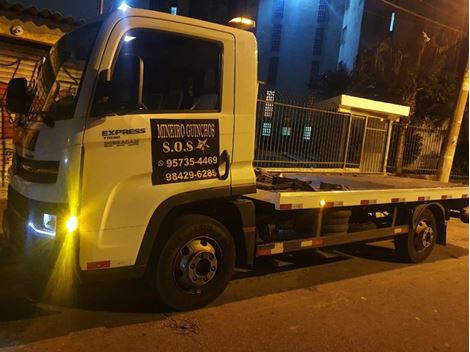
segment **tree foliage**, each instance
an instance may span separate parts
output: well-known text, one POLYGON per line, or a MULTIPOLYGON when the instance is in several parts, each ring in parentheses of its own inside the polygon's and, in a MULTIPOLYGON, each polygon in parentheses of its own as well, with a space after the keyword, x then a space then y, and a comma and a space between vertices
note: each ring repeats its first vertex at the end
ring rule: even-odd
POLYGON ((449 39, 444 37, 429 38, 427 34, 423 32, 410 37, 408 42, 403 45, 398 44, 389 39, 384 40, 373 48, 360 53, 357 58, 355 67, 350 73, 344 65, 340 65, 337 71, 328 73, 324 75, 319 85, 319 94, 325 97, 330 97, 341 94, 350 94, 372 99, 410 106, 410 118, 415 120, 424 121, 429 124, 440 125, 451 116, 454 103, 459 85, 459 69, 455 63, 456 44, 449 46, 449 39))

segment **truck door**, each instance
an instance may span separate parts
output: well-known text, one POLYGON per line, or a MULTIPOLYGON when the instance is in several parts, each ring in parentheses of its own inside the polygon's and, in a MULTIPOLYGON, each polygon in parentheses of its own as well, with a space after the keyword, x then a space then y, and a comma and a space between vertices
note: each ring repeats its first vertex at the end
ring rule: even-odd
POLYGON ((81 235, 87 239, 81 242, 81 266, 86 268, 86 263, 112 260, 110 267, 134 264, 145 229, 153 213, 162 202, 176 195, 196 191, 206 192, 208 196, 229 196, 231 180, 229 160, 232 153, 234 117, 234 38, 230 34, 214 30, 166 20, 131 17, 118 23, 110 33, 98 71, 99 81, 84 136, 84 147, 82 193, 82 208, 81 235))

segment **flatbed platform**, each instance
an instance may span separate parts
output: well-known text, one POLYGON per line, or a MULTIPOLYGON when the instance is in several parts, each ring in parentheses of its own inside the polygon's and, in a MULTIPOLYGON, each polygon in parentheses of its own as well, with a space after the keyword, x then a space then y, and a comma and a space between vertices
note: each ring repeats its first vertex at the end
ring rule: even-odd
POLYGON ((245 196, 248 198, 274 204, 276 210, 309 209, 328 207, 358 206, 362 205, 415 202, 436 200, 463 199, 468 199, 468 186, 463 184, 446 183, 430 180, 383 175, 330 174, 315 174, 288 172, 283 172, 282 176, 308 182, 315 188, 319 188, 321 182, 326 183, 343 185, 348 189, 336 191, 325 191, 321 190, 311 191, 277 190, 268 190, 258 189, 256 193, 245 196))

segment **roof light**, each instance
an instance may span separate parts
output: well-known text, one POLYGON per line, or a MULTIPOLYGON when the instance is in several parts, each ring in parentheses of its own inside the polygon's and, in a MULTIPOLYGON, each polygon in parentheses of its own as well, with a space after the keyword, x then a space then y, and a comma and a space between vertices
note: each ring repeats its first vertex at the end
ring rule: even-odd
POLYGON ((130 8, 130 6, 124 1, 122 2, 121 3, 118 8, 118 10, 124 11, 130 8))
POLYGON ((253 20, 249 18, 245 17, 235 17, 228 22, 228 24, 235 27, 239 27, 246 28, 246 29, 253 28, 256 26, 256 22, 253 20))
POLYGON ((134 36, 125 35, 124 40, 124 42, 129 42, 137 38, 134 36))

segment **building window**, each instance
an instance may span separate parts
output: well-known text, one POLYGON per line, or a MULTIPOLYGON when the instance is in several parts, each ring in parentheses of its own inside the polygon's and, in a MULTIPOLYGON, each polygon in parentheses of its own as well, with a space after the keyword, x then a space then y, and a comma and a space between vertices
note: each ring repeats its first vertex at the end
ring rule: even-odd
POLYGON ((271 57, 270 59, 269 66, 267 83, 270 85, 275 85, 277 80, 278 67, 279 59, 278 57, 271 57))
POLYGON ((282 29, 282 25, 280 24, 274 24, 272 28, 271 43, 271 50, 273 51, 278 52, 280 51, 281 35, 282 29))
POLYGON ((170 13, 173 15, 177 15, 177 7, 172 6, 171 8, 170 6, 170 13))
POLYGON ((342 30, 340 42, 341 45, 344 45, 346 41, 347 31, 347 25, 343 27, 342 30))
POLYGON ((266 122, 264 122, 262 128, 262 136, 267 137, 271 136, 272 127, 272 123, 266 122))
POLYGON ((327 1, 325 0, 320 0, 318 11, 317 19, 317 23, 320 24, 325 24, 328 22, 329 16, 329 6, 327 1))
POLYGON ((283 136, 290 137, 291 135, 292 129, 291 127, 283 126, 281 131, 281 135, 283 136))
POLYGON ((396 16, 395 12, 392 12, 390 19, 389 31, 392 32, 393 32, 394 29, 395 17, 396 16))
POLYGON ((317 28, 315 33, 313 51, 313 55, 321 55, 322 51, 323 43, 324 32, 324 28, 317 28))
POLYGON ((264 116, 267 117, 272 117, 273 115, 274 105, 273 103, 275 99, 275 91, 273 90, 268 90, 266 94, 266 102, 264 112, 264 116))
POLYGON ((320 70, 320 63, 318 60, 314 60, 311 64, 310 77, 310 86, 314 85, 317 80, 319 76, 320 70))
POLYGON ((304 127, 303 136, 303 140, 311 140, 312 128, 311 126, 306 126, 304 127))
POLYGON ((275 22, 279 22, 282 20, 284 12, 284 0, 274 0, 273 10, 273 14, 272 14, 274 23, 275 22))

